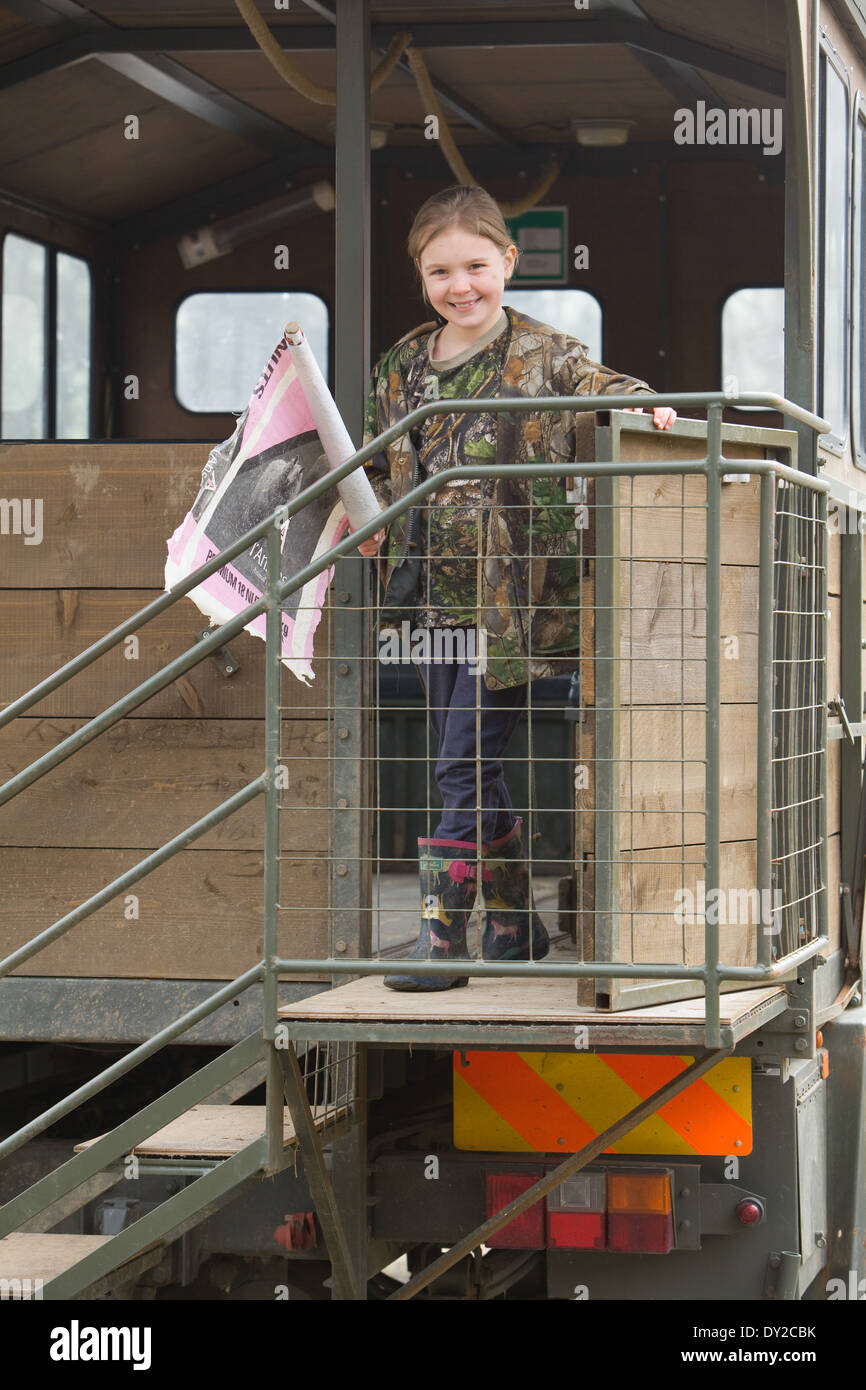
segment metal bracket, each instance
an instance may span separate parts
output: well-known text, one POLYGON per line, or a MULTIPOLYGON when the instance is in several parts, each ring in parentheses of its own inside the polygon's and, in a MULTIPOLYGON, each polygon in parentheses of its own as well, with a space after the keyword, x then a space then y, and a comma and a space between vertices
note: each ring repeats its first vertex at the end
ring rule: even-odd
POLYGON ((827 707, 829 712, 837 715, 841 718, 844 734, 853 747, 856 744, 855 735, 849 720, 846 709, 844 697, 840 694, 828 701, 827 707))
POLYGON ((859 942, 855 924, 851 890, 850 886, 843 881, 839 887, 842 909, 843 932, 846 948, 846 955, 849 966, 855 970, 859 968, 859 942))
MULTIPOLYGON (((224 645, 212 652, 211 657, 219 670, 224 677, 229 677, 236 673, 240 666, 240 662, 231 651, 229 647, 224 645)), ((212 635, 213 629, 207 628, 196 634, 195 641, 199 642, 212 635)))
POLYGON ((800 965, 796 979, 782 981, 788 996, 788 1005, 785 1011, 760 1030, 760 1038, 765 1041, 765 1046, 760 1050, 768 1055, 781 1055, 800 1059, 813 1058, 816 1054, 816 1043, 814 1017, 814 976, 815 962, 810 960, 800 965))
POLYGON ((754 1202, 761 1210, 761 1216, 754 1226, 766 1224, 767 1199, 762 1195, 729 1182, 721 1183, 711 1183, 701 1182, 700 1187, 700 1200, 701 1234, 717 1234, 742 1235, 745 1229, 737 1217, 737 1209, 743 1202, 754 1202))
POLYGON ((782 1251, 780 1252, 771 1252, 768 1259, 764 1285, 764 1298, 774 1301, 792 1301, 796 1295, 798 1275, 802 1262, 800 1252, 782 1251))

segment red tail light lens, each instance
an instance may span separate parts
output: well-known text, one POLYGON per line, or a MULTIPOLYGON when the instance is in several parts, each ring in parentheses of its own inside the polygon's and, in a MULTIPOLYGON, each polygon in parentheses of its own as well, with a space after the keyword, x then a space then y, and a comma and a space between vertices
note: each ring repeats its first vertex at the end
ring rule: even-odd
POLYGON ((563 1183, 548 1199, 548 1243, 549 1248, 574 1249, 605 1249, 605 1220, 606 1186, 604 1173, 582 1173, 563 1183))
POLYGON ((673 1216, 670 1171, 646 1173, 626 1172, 608 1174, 608 1231, 607 1248, 616 1251, 640 1253, 667 1253, 674 1248, 673 1216))
MULTIPOLYGON (((545 1203, 542 1199, 527 1211, 513 1220, 487 1239, 486 1244, 493 1249, 542 1249, 546 1246, 544 1237, 545 1203)), ((530 1176, 525 1174, 487 1174, 485 1178, 485 1196, 486 1214, 488 1218, 500 1211, 539 1180, 539 1175, 530 1176)))
POLYGON ((669 1253, 674 1247, 672 1218, 663 1216, 629 1214, 609 1217, 608 1226, 608 1249, 616 1251, 638 1253, 669 1253))
MULTIPOLYGON (((486 1240, 489 1248, 514 1249, 608 1250, 624 1253, 668 1253, 675 1248, 672 1185, 673 1175, 670 1169, 641 1170, 612 1168, 584 1171, 563 1182, 556 1190, 486 1240)), ((485 1204, 487 1218, 497 1213, 538 1181, 538 1173, 494 1172, 485 1174, 485 1204)))

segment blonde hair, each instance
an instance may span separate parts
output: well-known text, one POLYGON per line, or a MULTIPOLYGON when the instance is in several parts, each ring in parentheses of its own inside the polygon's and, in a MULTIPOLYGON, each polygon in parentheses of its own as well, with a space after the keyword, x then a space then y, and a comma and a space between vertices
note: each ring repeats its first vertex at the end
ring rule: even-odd
POLYGON ((499 206, 490 194, 477 185, 454 185, 428 198, 416 214, 408 238, 407 249, 419 276, 421 292, 425 301, 429 303, 420 266, 420 258, 427 245, 437 236, 455 226, 472 235, 484 237, 493 242, 503 255, 514 244, 499 206))

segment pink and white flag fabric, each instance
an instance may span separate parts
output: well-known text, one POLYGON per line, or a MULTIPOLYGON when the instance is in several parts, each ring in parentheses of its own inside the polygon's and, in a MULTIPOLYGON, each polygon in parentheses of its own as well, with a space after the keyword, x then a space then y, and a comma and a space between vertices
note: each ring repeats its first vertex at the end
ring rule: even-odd
MULTIPOLYGON (((330 470, 329 463, 295 365, 286 335, 276 347, 232 436, 212 449, 202 474, 201 489, 188 515, 167 542, 166 589, 171 588, 330 470)), ((348 530, 348 517, 336 488, 331 488, 290 518, 281 531, 281 578, 290 578, 337 543, 348 530)), ((267 581, 267 545, 263 537, 188 594, 213 624, 224 623, 261 597, 267 581)), ((334 569, 329 567, 286 599, 282 615, 282 661, 297 678, 308 685, 312 680, 313 639, 334 569)), ((262 613, 246 629, 263 639, 266 635, 266 617, 262 613)), ((331 412, 337 409, 324 387, 331 412)))

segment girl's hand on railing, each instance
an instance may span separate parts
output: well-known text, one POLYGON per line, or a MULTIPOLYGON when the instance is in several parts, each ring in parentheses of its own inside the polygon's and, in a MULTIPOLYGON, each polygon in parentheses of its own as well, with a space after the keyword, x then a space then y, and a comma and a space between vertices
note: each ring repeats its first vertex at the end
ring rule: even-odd
MULTIPOLYGON (((669 407, 658 407, 653 409, 653 421, 656 428, 661 429, 671 429, 677 417, 676 411, 669 407)), ((623 408, 627 413, 644 413, 643 408, 623 408)))
POLYGON ((379 548, 385 535, 385 530, 383 529, 359 544, 357 548, 360 554, 366 558, 370 558, 374 557, 378 554, 379 548))

